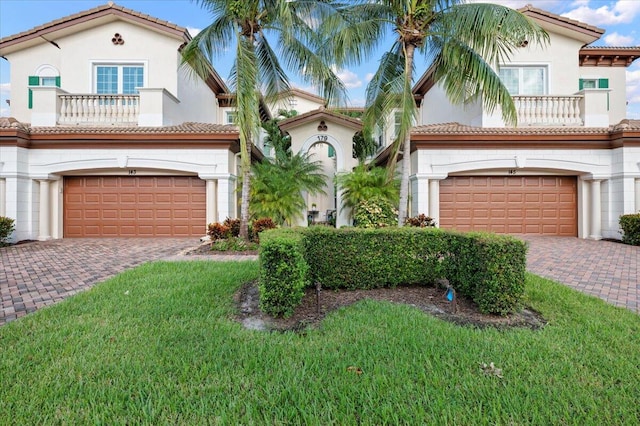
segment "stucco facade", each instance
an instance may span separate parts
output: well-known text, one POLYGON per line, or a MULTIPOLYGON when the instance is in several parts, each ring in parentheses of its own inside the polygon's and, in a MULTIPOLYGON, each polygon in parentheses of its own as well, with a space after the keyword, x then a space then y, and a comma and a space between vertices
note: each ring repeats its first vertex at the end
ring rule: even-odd
MULTIPOLYGON (((206 224, 237 216, 235 197, 238 142, 238 129, 221 120, 223 107, 228 108, 229 92, 214 69, 204 81, 180 63, 180 48, 191 39, 186 29, 110 3, 41 26, 36 29, 0 40, 0 54, 10 61, 12 81, 11 118, 0 119, 0 214, 17 220, 13 240, 63 238, 68 230, 65 223, 66 206, 73 202, 66 197, 67 186, 79 177, 108 177, 105 186, 115 182, 126 187, 146 184, 145 177, 154 177, 160 187, 171 181, 170 177, 197 179, 196 198, 202 201, 203 216, 190 227, 190 234, 205 235, 206 224), (139 75, 127 93, 122 93, 124 76, 123 67, 135 68, 139 75), (97 67, 111 67, 119 81, 106 80, 100 83, 97 74, 97 67), (113 84, 117 91, 101 94, 99 84, 113 84)), ((185 206, 174 205, 163 209, 141 206, 150 197, 178 197, 180 188, 161 188, 146 191, 143 187, 132 196, 140 206, 126 211, 140 217, 126 217, 116 202, 109 204, 109 190, 87 188, 85 205, 79 214, 87 215, 87 222, 114 222, 115 236, 124 228, 115 222, 160 221, 175 214, 178 219, 185 206), (92 210, 90 200, 99 198, 99 206, 92 210)), ((155 229, 150 235, 179 235, 183 228, 155 229)), ((85 227, 90 236, 91 229, 103 231, 102 224, 85 227)), ((131 189, 121 188, 123 194, 131 189)))

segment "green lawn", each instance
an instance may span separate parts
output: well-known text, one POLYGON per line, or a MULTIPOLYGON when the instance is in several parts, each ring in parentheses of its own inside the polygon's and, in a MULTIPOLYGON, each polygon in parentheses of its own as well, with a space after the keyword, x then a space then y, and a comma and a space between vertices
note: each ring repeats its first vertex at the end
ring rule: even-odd
POLYGON ((461 327, 435 319, 411 307, 368 301, 332 313, 319 328, 305 333, 271 333, 246 330, 230 318, 234 311, 232 296, 237 287, 257 277, 258 263, 179 262, 147 264, 109 280, 84 293, 0 328, 0 424, 358 424, 602 424, 640 424, 640 316, 540 278, 528 275, 527 304, 543 313, 549 324, 542 330, 517 329, 506 331, 461 327), (492 362, 502 370, 503 379, 483 372, 479 364, 492 362))

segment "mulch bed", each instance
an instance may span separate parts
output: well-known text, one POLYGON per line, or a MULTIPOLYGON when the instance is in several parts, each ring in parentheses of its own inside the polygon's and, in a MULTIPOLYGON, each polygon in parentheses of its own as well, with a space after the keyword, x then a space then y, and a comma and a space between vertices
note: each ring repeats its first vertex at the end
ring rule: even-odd
POLYGON ((259 307, 259 294, 256 281, 245 284, 235 295, 235 301, 239 313, 235 318, 247 328, 262 330, 287 331, 300 331, 309 327, 316 328, 327 314, 336 309, 350 305, 364 299, 382 300, 415 307, 430 315, 460 325, 482 328, 489 327, 504 329, 519 327, 534 329, 541 329, 547 323, 539 313, 527 308, 518 313, 507 316, 488 315, 480 313, 476 304, 464 297, 457 297, 457 303, 448 302, 445 297, 445 290, 433 287, 415 286, 401 286, 394 288, 386 288, 366 290, 323 290, 318 294, 315 288, 307 289, 302 301, 290 318, 274 318, 262 312, 259 307))

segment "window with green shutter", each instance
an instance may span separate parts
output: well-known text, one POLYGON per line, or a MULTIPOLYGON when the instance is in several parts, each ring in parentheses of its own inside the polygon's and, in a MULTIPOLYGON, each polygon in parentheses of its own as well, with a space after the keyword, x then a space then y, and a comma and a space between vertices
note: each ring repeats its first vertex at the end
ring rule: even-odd
MULTIPOLYGON (((50 86, 61 87, 61 81, 60 76, 50 77, 32 76, 28 76, 28 86, 50 86)), ((33 108, 33 93, 31 89, 28 89, 28 108, 31 109, 33 108)))
MULTIPOLYGON (((39 86, 40 84, 40 77, 38 76, 29 76, 28 79, 28 85, 31 86, 39 86)), ((31 109, 33 108, 33 93, 31 89, 28 89, 28 108, 31 109)))
POLYGON ((581 78, 579 81, 579 90, 590 89, 605 89, 609 88, 609 80, 605 79, 585 78, 586 79, 581 78))
POLYGON ((328 145, 328 155, 330 158, 335 157, 336 154, 335 151, 334 147, 330 145, 328 145))

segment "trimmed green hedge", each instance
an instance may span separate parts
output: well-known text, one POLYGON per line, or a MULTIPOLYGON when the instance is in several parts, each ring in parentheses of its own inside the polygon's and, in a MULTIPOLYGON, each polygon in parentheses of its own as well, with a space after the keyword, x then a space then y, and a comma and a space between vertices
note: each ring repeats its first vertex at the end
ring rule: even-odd
MULTIPOLYGON (((367 289, 403 285, 433 285, 437 279, 446 278, 458 293, 469 297, 477 303, 481 312, 505 315, 519 309, 524 290, 526 263, 526 243, 512 237, 482 233, 455 233, 434 228, 336 229, 324 227, 314 227, 299 231, 301 247, 296 245, 294 251, 304 256, 305 262, 309 267, 309 283, 319 283, 325 288, 367 289)), ((269 262, 261 257, 261 261, 264 266, 269 262)))
POLYGON ((281 230, 271 230, 261 233, 260 256, 260 275, 259 282, 260 306, 263 311, 274 316, 290 316, 301 301, 304 294, 304 289, 309 285, 308 272, 309 267, 304 256, 303 235, 297 231, 281 230))
POLYGON ((633 245, 640 246, 640 213, 635 214, 629 214, 620 216, 619 223, 622 230, 622 241, 627 244, 633 245))

